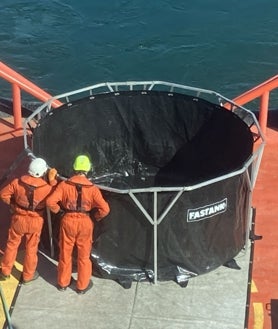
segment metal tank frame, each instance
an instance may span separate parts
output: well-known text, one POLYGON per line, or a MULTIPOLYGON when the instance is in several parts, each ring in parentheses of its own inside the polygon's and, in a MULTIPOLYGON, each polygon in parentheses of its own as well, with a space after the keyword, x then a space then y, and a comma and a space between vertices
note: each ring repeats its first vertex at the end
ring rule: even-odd
MULTIPOLYGON (((97 183, 104 177, 95 177, 94 182, 100 189, 120 194, 127 194, 134 202, 138 208, 153 227, 154 251, 153 257, 154 259, 154 276, 153 280, 155 285, 157 282, 157 270, 158 266, 157 259, 157 243, 158 239, 157 230, 158 226, 162 221, 184 192, 199 189, 205 186, 239 175, 244 174, 247 178, 249 190, 249 205, 247 217, 247 222, 245 242, 246 247, 249 239, 249 232, 253 215, 252 204, 252 194, 256 181, 265 143, 265 139, 256 117, 252 111, 238 105, 231 100, 214 91, 167 82, 159 81, 130 81, 126 82, 111 82, 101 83, 90 86, 55 96, 40 106, 25 120, 23 129, 24 133, 24 147, 27 154, 30 158, 35 158, 32 149, 32 145, 29 145, 29 138, 32 132, 33 127, 36 127, 38 121, 48 113, 54 109, 51 104, 56 100, 69 104, 73 101, 81 98, 88 97, 93 99, 95 94, 112 93, 116 95, 122 91, 128 91, 137 90, 143 93, 149 91, 165 91, 170 94, 174 92, 198 97, 220 105, 233 112, 241 118, 248 126, 252 132, 254 143, 253 155, 244 163, 240 169, 224 175, 194 185, 179 187, 154 187, 130 189, 118 189, 105 186, 97 183), (158 216, 158 207, 157 203, 158 197, 158 193, 167 191, 176 192, 175 197, 171 200, 166 208, 160 216, 158 216), (138 199, 136 193, 153 193, 153 214, 151 216, 138 199)), ((47 212, 50 240, 51 254, 52 258, 54 253, 51 222, 51 215, 49 211, 47 212)), ((59 176, 62 180, 67 178, 59 176)))

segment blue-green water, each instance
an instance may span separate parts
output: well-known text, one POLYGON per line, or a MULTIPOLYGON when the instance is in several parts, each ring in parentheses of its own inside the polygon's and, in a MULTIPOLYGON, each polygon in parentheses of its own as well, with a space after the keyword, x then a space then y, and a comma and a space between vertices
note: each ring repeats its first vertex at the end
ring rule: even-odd
MULTIPOLYGON (((1 60, 52 94, 58 94, 101 82, 110 81, 143 80, 159 80, 180 83, 197 87, 215 90, 230 99, 276 74, 278 70, 278 31, 277 26, 278 0, 232 0, 228 1, 218 0, 196 0, 192 1, 178 0, 82 0, 78 1, 74 0, 0 0, 0 38, 1 60)), ((11 86, 0 81, 0 96, 5 96, 11 86)))

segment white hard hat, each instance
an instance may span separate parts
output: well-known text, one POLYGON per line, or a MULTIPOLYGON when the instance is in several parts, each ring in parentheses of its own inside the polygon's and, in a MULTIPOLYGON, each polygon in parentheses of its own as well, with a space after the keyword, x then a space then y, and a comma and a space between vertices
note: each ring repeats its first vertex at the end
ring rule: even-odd
POLYGON ((42 177, 46 172, 48 168, 46 162, 41 158, 37 158, 33 160, 32 161, 29 166, 29 170, 28 171, 31 176, 36 177, 42 177))

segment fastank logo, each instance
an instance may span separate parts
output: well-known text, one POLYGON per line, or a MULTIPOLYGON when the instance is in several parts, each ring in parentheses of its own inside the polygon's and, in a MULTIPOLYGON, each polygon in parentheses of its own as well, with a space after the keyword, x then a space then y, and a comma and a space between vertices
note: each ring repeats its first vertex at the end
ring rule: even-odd
POLYGON ((215 216, 226 211, 227 209, 227 198, 212 204, 197 208, 193 209, 188 209, 187 212, 187 222, 193 222, 203 220, 207 218, 215 216))

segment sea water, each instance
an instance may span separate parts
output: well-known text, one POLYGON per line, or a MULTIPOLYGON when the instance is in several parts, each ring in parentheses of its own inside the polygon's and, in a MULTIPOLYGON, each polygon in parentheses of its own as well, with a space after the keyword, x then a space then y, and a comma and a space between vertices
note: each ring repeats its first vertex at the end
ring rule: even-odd
MULTIPOLYGON (((60 94, 97 83, 109 81, 154 80, 173 82, 216 91, 231 99, 278 73, 278 35, 277 22, 278 0, 232 0, 228 1, 216 0, 109 0, 105 1, 97 0, 1 0, 0 5, 0 60, 8 65, 53 95, 60 94)), ((10 85, 0 80, 0 97, 5 97, 10 91, 10 85)))

